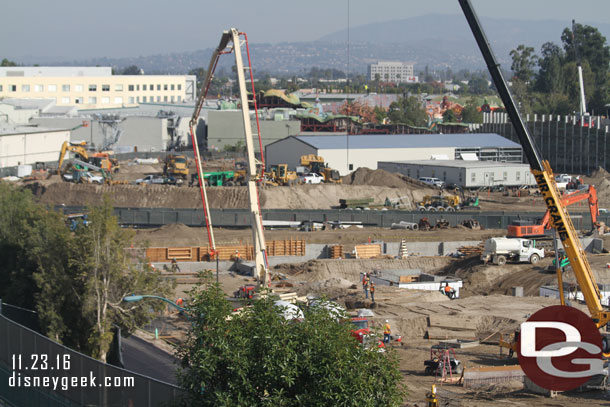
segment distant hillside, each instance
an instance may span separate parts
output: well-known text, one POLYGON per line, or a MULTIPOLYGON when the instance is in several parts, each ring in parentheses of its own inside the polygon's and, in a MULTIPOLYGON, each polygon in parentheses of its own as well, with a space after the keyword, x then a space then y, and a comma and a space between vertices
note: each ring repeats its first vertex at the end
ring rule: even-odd
MULTIPOLYGON (((463 16, 435 14, 406 19, 371 24, 350 28, 350 72, 365 73, 367 65, 378 60, 414 61, 417 72, 428 66, 432 69, 484 69, 484 63, 471 33, 463 16)), ((255 71, 276 74, 301 74, 313 67, 347 70, 347 30, 343 30, 324 36, 314 42, 305 42, 270 44, 250 44, 255 71)), ((548 40, 560 44, 560 35, 564 28, 570 25, 571 21, 524 21, 489 18, 482 18, 483 25, 498 58, 505 68, 510 69, 509 52, 520 44, 532 45, 538 53, 541 45, 548 40)), ((185 73, 194 68, 207 66, 213 50, 209 49, 199 51, 128 58, 97 58, 92 60, 68 61, 44 61, 34 57, 18 62, 26 64, 77 65, 109 65, 119 69, 135 64, 147 73, 185 73)), ((606 37, 610 39, 610 24, 591 23, 606 37)), ((223 57, 220 64, 221 68, 230 69, 234 62, 231 58, 223 57)))

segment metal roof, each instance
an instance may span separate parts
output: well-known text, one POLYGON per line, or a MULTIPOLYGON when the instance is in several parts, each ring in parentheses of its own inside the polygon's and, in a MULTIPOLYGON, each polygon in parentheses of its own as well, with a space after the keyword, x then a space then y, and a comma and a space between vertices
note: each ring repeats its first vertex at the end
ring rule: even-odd
POLYGON ((529 164, 510 162, 503 162, 483 160, 478 161, 458 160, 408 160, 404 161, 383 161, 384 163, 401 164, 444 167, 459 168, 478 168, 501 167, 525 167, 529 168, 529 164))
POLYGON ((347 149, 349 144, 349 149, 409 148, 440 148, 444 147, 465 148, 495 148, 499 147, 508 148, 521 148, 519 144, 509 140, 497 134, 489 133, 471 133, 467 134, 417 134, 385 135, 351 135, 315 136, 296 136, 297 139, 308 144, 317 149, 347 149))

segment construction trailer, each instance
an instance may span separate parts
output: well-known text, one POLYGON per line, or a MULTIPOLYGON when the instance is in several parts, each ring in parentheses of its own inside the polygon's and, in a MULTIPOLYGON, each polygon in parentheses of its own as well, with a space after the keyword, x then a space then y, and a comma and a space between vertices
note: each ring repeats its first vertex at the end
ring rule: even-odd
POLYGON ((445 185, 454 184, 466 188, 472 188, 489 187, 502 185, 506 187, 536 186, 535 179, 530 170, 528 164, 505 162, 469 160, 412 160, 408 161, 378 161, 378 168, 391 172, 397 172, 412 178, 429 177, 435 177, 444 181, 445 185))
MULTIPOLYGON (((443 287, 447 284, 455 290, 455 298, 459 298, 460 289, 463 285, 462 280, 449 276, 439 276, 423 273, 418 269, 385 270, 377 269, 369 274, 370 280, 378 285, 392 286, 405 289, 431 291, 441 291, 443 287)), ((363 277, 361 272, 360 279, 363 277)))

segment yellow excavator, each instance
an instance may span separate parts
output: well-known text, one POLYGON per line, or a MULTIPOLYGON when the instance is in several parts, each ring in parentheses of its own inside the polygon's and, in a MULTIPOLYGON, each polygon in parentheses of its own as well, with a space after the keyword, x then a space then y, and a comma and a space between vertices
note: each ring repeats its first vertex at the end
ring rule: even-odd
MULTIPOLYGON (((593 322, 599 329, 608 327, 610 320, 610 311, 602 306, 600 291, 571 219, 561 199, 550 164, 547 160, 543 160, 528 129, 522 119, 502 74, 498 63, 469 0, 459 0, 460 5, 481 51, 497 90, 501 98, 516 132, 549 212, 551 225, 556 231, 561 241, 593 322)), ((605 334, 600 333, 602 340, 602 353, 605 358, 610 358, 610 338, 605 334)), ((565 305, 561 271, 557 266, 558 283, 561 305, 565 305)), ((508 342, 501 341, 500 345, 509 348, 512 352, 516 351, 517 345, 516 341, 508 342)))
POLYGON ((338 170, 333 169, 328 167, 328 165, 324 162, 324 158, 313 154, 301 156, 300 160, 300 164, 308 169, 308 172, 318 173, 324 177, 324 182, 328 183, 332 183, 341 184, 342 180, 338 170))
POLYGON ((79 160, 92 164, 109 172, 118 172, 119 168, 119 164, 117 159, 111 158, 107 152, 88 153, 87 148, 87 143, 84 141, 77 143, 72 143, 65 141, 61 146, 58 162, 58 174, 62 175, 62 168, 66 153, 71 152, 75 154, 79 160))

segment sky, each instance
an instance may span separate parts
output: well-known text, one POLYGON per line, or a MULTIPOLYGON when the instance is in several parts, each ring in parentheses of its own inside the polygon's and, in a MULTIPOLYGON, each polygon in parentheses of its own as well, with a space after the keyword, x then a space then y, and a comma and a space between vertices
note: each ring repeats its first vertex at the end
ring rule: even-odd
MULTIPOLYGON (((282 0, 121 0, 94 1, 90 0, 15 0, 5 2, 0 30, 0 59, 7 58, 17 62, 24 56, 51 57, 66 60, 79 60, 100 56, 114 57, 141 56, 199 50, 216 46, 224 29, 235 27, 247 33, 251 43, 269 43, 310 41, 348 27, 348 3, 350 27, 435 13, 463 15, 457 0, 416 1, 410 0, 310 0, 297 2, 282 0)), ((610 12, 610 0, 470 0, 484 25, 486 17, 528 20, 563 20, 568 25, 572 19, 587 24, 606 22, 610 12)))

